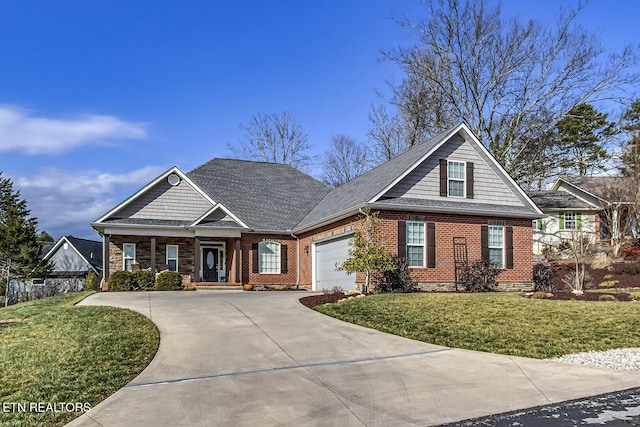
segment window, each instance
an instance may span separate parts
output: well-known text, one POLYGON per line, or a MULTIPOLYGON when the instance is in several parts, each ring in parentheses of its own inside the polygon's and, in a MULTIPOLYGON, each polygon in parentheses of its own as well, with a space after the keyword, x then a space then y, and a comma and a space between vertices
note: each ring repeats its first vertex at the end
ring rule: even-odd
POLYGON ((424 267, 425 251, 425 222, 408 222, 406 224, 407 257, 409 267, 424 267))
POLYGON ((170 271, 178 271, 178 245, 166 245, 166 263, 170 271))
POLYGON ((532 229, 535 231, 541 231, 543 227, 542 220, 543 219, 535 219, 537 220, 532 220, 532 229))
POLYGON ((124 270, 132 271, 132 264, 135 263, 136 255, 136 245, 129 243, 123 243, 123 264, 124 270))
POLYGON ((259 273, 264 274, 280 274, 280 243, 271 241, 267 241, 259 243, 259 273))
POLYGON ((465 163, 456 161, 448 161, 447 167, 448 189, 448 196, 453 197, 465 197, 465 163))
POLYGON ((504 265, 504 227, 496 225, 488 225, 488 242, 489 260, 497 266, 503 269, 504 265))
POLYGON ((560 229, 571 230, 580 228, 580 214, 573 212, 566 212, 561 214, 561 222, 560 220, 561 225, 560 229))

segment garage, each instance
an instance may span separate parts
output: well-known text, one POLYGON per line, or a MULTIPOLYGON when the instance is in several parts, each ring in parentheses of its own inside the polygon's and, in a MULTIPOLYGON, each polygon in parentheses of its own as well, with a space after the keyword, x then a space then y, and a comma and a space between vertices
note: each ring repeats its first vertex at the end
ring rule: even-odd
POLYGON ((345 290, 351 290, 355 289, 356 274, 349 275, 343 271, 336 271, 336 267, 340 266, 347 258, 349 254, 349 242, 353 236, 352 234, 338 238, 317 243, 315 244, 315 277, 314 290, 331 289, 336 286, 340 286, 345 290))

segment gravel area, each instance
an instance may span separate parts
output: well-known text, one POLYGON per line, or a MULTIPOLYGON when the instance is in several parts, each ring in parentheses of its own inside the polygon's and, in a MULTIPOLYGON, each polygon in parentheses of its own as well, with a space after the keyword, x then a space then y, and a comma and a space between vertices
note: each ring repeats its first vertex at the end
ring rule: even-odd
POLYGON ((567 363, 578 364, 596 367, 634 371, 640 371, 640 348, 628 348, 626 349, 617 349, 598 352, 594 351, 573 354, 550 359, 551 360, 567 363))

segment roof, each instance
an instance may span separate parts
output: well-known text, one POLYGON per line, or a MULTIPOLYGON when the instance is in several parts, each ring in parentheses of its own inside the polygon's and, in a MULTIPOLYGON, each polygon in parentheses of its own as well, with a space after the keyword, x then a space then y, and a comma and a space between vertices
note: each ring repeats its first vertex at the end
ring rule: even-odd
POLYGON ((456 201, 406 198, 391 198, 382 200, 373 204, 377 208, 391 207, 400 208, 407 210, 413 210, 446 213, 456 212, 464 214, 522 218, 539 218, 541 215, 533 210, 523 206, 499 205, 484 203, 466 203, 462 204, 456 201))
POLYGON ((101 271, 103 267, 103 247, 102 242, 79 238, 69 235, 71 236, 64 236, 58 240, 55 244, 50 244, 51 246, 43 244, 43 258, 46 260, 50 259, 63 244, 65 242, 69 243, 84 260, 88 263, 97 271, 101 271), (44 251, 48 246, 48 251, 44 251))
POLYGON ((585 201, 566 191, 548 190, 542 190, 540 191, 530 191, 528 193, 532 200, 544 211, 551 210, 574 209, 583 209, 596 210, 600 208, 585 201))
POLYGON ((624 182, 624 177, 598 177, 576 176, 564 176, 559 179, 580 188, 581 189, 602 200, 609 201, 612 191, 615 191, 616 187, 624 182))
POLYGON ((326 185, 289 165, 263 162, 216 158, 194 169, 186 174, 194 183, 214 200, 222 205, 235 215, 251 229, 267 231, 279 231, 292 230, 330 190, 326 185))
MULTIPOLYGON (((341 216, 350 214, 367 204, 375 204, 380 207, 385 203, 390 206, 393 202, 380 201, 381 197, 394 185, 406 176, 443 144, 458 132, 463 131, 482 149, 486 152, 486 148, 476 139, 466 125, 462 124, 439 134, 419 145, 340 186, 332 190, 301 222, 296 228, 297 232, 341 216)), ((472 208, 467 202, 463 203, 454 201, 416 200, 412 205, 435 211, 440 211, 446 203, 448 211, 466 213, 472 208)), ((526 202, 517 215, 528 217, 540 217, 541 213, 535 205, 514 181, 499 166, 505 177, 526 202)), ((477 204, 478 209, 477 214, 491 214, 491 207, 485 204, 477 204)), ((413 202, 405 200, 395 199, 396 203, 406 205, 413 202)), ((494 158, 487 152, 490 159, 497 164, 494 158)))

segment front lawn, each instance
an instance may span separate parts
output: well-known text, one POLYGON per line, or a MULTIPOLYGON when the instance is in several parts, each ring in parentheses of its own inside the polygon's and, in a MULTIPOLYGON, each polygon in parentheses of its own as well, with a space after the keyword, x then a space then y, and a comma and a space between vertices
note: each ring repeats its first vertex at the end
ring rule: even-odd
POLYGON ((521 293, 496 292, 479 294, 449 293, 428 293, 376 295, 325 305, 315 306, 315 310, 342 320, 413 339, 444 346, 526 357, 546 358, 584 351, 631 347, 640 347, 640 302, 609 302, 557 301, 523 298, 521 293))
POLYGON ((23 303, 0 309, 0 406, 0 426, 18 426, 63 425, 80 415, 90 406, 94 406, 130 381, 146 367, 156 353, 159 343, 159 335, 156 326, 145 317, 132 311, 110 307, 73 306, 92 292, 80 292, 23 303), (16 322, 2 322, 8 319, 16 322))

